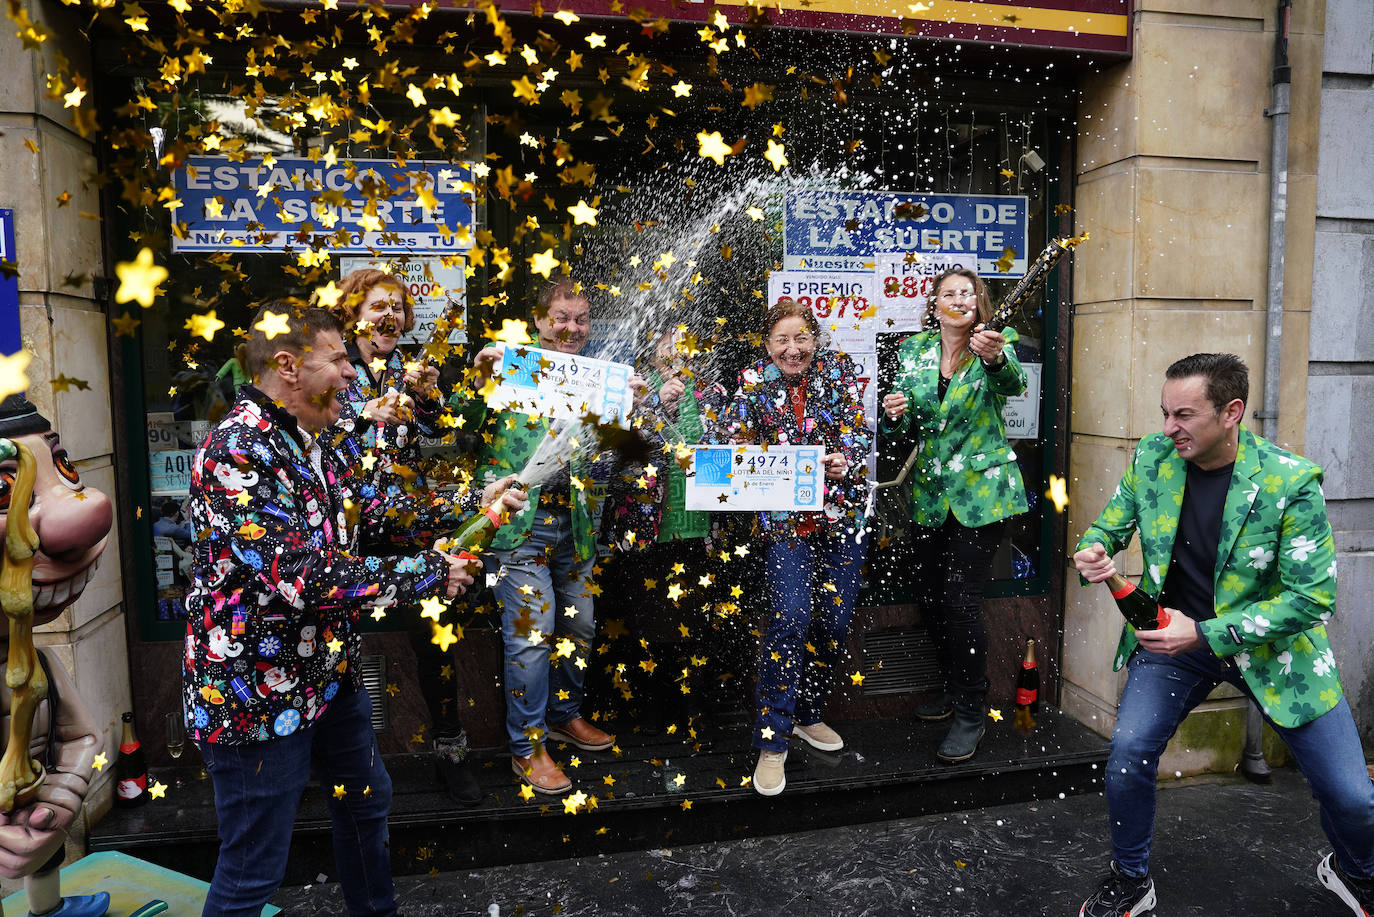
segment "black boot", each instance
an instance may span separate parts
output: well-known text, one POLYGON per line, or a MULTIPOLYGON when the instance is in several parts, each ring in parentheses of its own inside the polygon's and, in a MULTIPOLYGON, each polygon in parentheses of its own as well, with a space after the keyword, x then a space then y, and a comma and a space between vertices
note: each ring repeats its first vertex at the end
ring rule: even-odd
POLYGON ((937 750, 937 757, 948 764, 964 761, 973 757, 985 732, 986 709, 980 705, 975 707, 957 703, 954 706, 953 722, 946 737, 937 750))
POLYGON ((447 795, 455 804, 465 807, 472 807, 481 802, 483 795, 475 774, 468 750, 466 731, 461 731, 455 736, 436 736, 435 743, 436 770, 447 795))
POLYGON ((916 706, 913 712, 917 718, 924 721, 939 721, 949 718, 953 713, 953 694, 946 689, 930 699, 916 706))

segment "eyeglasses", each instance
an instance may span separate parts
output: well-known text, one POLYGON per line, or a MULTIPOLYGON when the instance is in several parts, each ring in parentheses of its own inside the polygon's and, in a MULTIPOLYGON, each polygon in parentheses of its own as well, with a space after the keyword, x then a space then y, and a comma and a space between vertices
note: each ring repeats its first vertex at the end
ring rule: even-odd
POLYGON ((965 289, 967 290, 957 291, 948 290, 939 294, 938 299, 944 302, 951 302, 957 300, 972 298, 976 298, 976 292, 972 289, 965 289))
POLYGON ((804 348, 812 345, 815 341, 815 337, 809 334, 799 334, 791 338, 782 335, 772 336, 768 339, 774 346, 785 347, 790 343, 794 343, 796 346, 804 348))

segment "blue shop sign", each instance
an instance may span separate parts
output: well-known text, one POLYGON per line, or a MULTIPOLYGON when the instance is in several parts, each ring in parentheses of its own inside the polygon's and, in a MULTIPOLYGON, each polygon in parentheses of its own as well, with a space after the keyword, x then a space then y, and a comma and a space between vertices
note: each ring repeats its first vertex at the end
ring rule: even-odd
POLYGON ((789 190, 784 199, 784 240, 786 270, 852 271, 872 270, 876 254, 907 252, 934 254, 975 253, 979 275, 998 278, 1020 278, 1027 269, 1028 197, 1021 195, 920 194, 878 191, 820 190, 789 190), (1008 270, 1006 258, 1008 249, 1012 252, 1008 270))
POLYGON ((473 184, 468 164, 443 161, 338 160, 333 163, 305 158, 256 158, 239 161, 223 157, 192 156, 173 176, 178 197, 172 249, 177 252, 231 251, 280 253, 318 247, 333 253, 356 252, 394 253, 467 251, 473 247, 473 184))
POLYGON ((0 209, 0 354, 11 355, 17 352, 21 346, 18 293, 17 254, 15 248, 14 213, 12 209, 0 209))

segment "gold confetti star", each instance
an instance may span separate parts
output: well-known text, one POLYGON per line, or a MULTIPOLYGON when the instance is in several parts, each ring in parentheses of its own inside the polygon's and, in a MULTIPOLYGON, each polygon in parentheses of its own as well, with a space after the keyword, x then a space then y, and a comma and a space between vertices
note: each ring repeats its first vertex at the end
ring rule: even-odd
POLYGON ((141 249, 133 262, 120 262, 116 264, 116 273, 120 282, 115 298, 117 303, 136 301, 144 308, 150 308, 159 293, 158 287, 168 276, 167 268, 155 264, 151 249, 145 247, 141 249))
POLYGON ((582 807, 587 804, 588 798, 584 792, 580 790, 563 799, 564 810, 566 814, 574 814, 582 807))
POLYGON ((95 756, 92 762, 93 769, 97 771, 102 771, 104 766, 109 762, 106 756, 103 752, 95 756))
POLYGON ((289 334, 291 329, 287 314, 283 313, 279 314, 269 310, 265 310, 263 319, 253 326, 257 330, 262 331, 269 341, 275 338, 275 336, 289 334))
POLYGON ((111 324, 115 327, 116 337, 123 336, 133 337, 136 329, 140 325, 140 320, 136 319, 127 311, 117 318, 111 318, 111 324))
POLYGON ((316 289, 315 294, 316 301, 319 306, 325 308, 333 308, 338 302, 342 295, 342 290, 336 286, 332 279, 327 284, 316 289))
POLYGON ((164 798, 168 787, 159 780, 154 783, 148 790, 150 797, 156 799, 160 799, 164 798))
POLYGON ((991 719, 995 722, 999 722, 1004 718, 1000 710, 995 708, 990 708, 988 714, 991 719))
POLYGON ((533 788, 528 784, 522 784, 519 791, 519 794, 522 799, 526 801, 530 801, 534 799, 535 794, 533 788))
POLYGON ((441 652, 447 652, 450 646, 461 638, 460 635, 455 635, 454 629, 456 625, 448 624, 441 626, 437 624, 432 624, 433 635, 430 642, 439 646, 441 652))
POLYGON ((29 351, 21 348, 13 354, 6 356, 0 355, 0 400, 12 394, 24 392, 31 386, 25 371, 32 357, 29 351))
POLYGON ((710 132, 702 131, 697 134, 700 157, 712 159, 718 165, 723 165, 726 156, 734 155, 734 151, 729 144, 724 142, 719 131, 710 132))
POLYGON ((574 225, 584 225, 597 226, 596 219, 598 211, 595 207, 589 205, 583 200, 579 200, 577 204, 571 207, 566 208, 568 213, 572 215, 574 219, 574 225))
POLYGON ((437 624, 442 613, 446 609, 447 605, 443 600, 436 596, 425 599, 421 601, 421 617, 425 617, 429 618, 437 624))
POLYGON ((855 672, 849 676, 853 685, 862 686, 865 676, 859 672, 855 672))
POLYGON ((215 310, 211 310, 205 314, 195 315, 186 320, 184 327, 190 331, 191 335, 204 337, 208 341, 212 341, 217 331, 225 327, 225 323, 217 318, 215 310))
POLYGON ((532 273, 540 275, 548 279, 552 270, 559 265, 559 260, 551 247, 542 252, 534 254, 526 259, 530 263, 532 273))
POLYGON ((763 157, 773 166, 775 172, 788 165, 788 161, 785 154, 785 145, 770 139, 767 142, 767 149, 763 157))
POLYGON ((334 785, 332 794, 334 798, 341 799, 348 794, 344 785, 340 784, 338 785, 334 785))
POLYGON ((1049 488, 1046 493, 1053 503, 1057 513, 1063 513, 1069 502, 1066 479, 1051 473, 1049 480, 1049 488))
POLYGON ((672 782, 675 786, 680 788, 684 786, 686 779, 685 775, 679 773, 673 778, 672 782))

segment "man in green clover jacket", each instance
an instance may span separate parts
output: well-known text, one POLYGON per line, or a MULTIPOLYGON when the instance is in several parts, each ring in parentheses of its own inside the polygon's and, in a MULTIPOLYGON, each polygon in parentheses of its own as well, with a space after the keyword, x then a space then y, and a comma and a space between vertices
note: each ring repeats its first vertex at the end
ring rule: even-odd
POLYGON ((1079 541, 1073 561, 1086 582, 1101 582, 1117 572, 1111 558, 1138 530, 1146 573, 1141 585, 1169 614, 1168 626, 1152 631, 1123 630, 1115 665, 1129 667, 1105 777, 1113 850, 1111 872, 1079 913, 1085 917, 1125 917, 1154 907, 1155 895, 1149 867, 1159 755, 1183 718, 1221 682, 1231 683, 1252 699, 1288 745, 1320 805, 1322 825, 1335 850, 1319 863, 1317 875, 1358 916, 1374 909, 1374 793, 1351 712, 1344 698, 1325 628, 1335 604, 1334 541, 1325 511, 1319 467, 1254 435, 1241 423, 1248 394, 1248 370, 1231 354, 1195 354, 1169 366, 1161 397, 1165 431, 1141 439, 1130 467, 1103 512, 1079 541))
MULTIPOLYGON (((579 453, 570 462, 528 492, 529 506, 496 532, 491 548, 498 573, 494 591, 502 612, 507 730, 514 772, 537 793, 555 795, 570 790, 571 782, 544 748, 544 739, 565 742, 588 752, 611 748, 615 738, 581 717, 584 677, 594 633, 592 568, 594 563, 596 534, 588 491, 588 468, 579 453)), ((508 410, 488 413, 481 427, 483 443, 478 473, 493 480, 522 471, 541 440, 550 434, 548 419, 508 410)), ((547 284, 539 293, 533 316, 540 349, 578 354, 589 340, 590 303, 574 282, 566 278, 547 284)), ((492 347, 478 354, 478 365, 499 360, 500 352, 492 347)))

